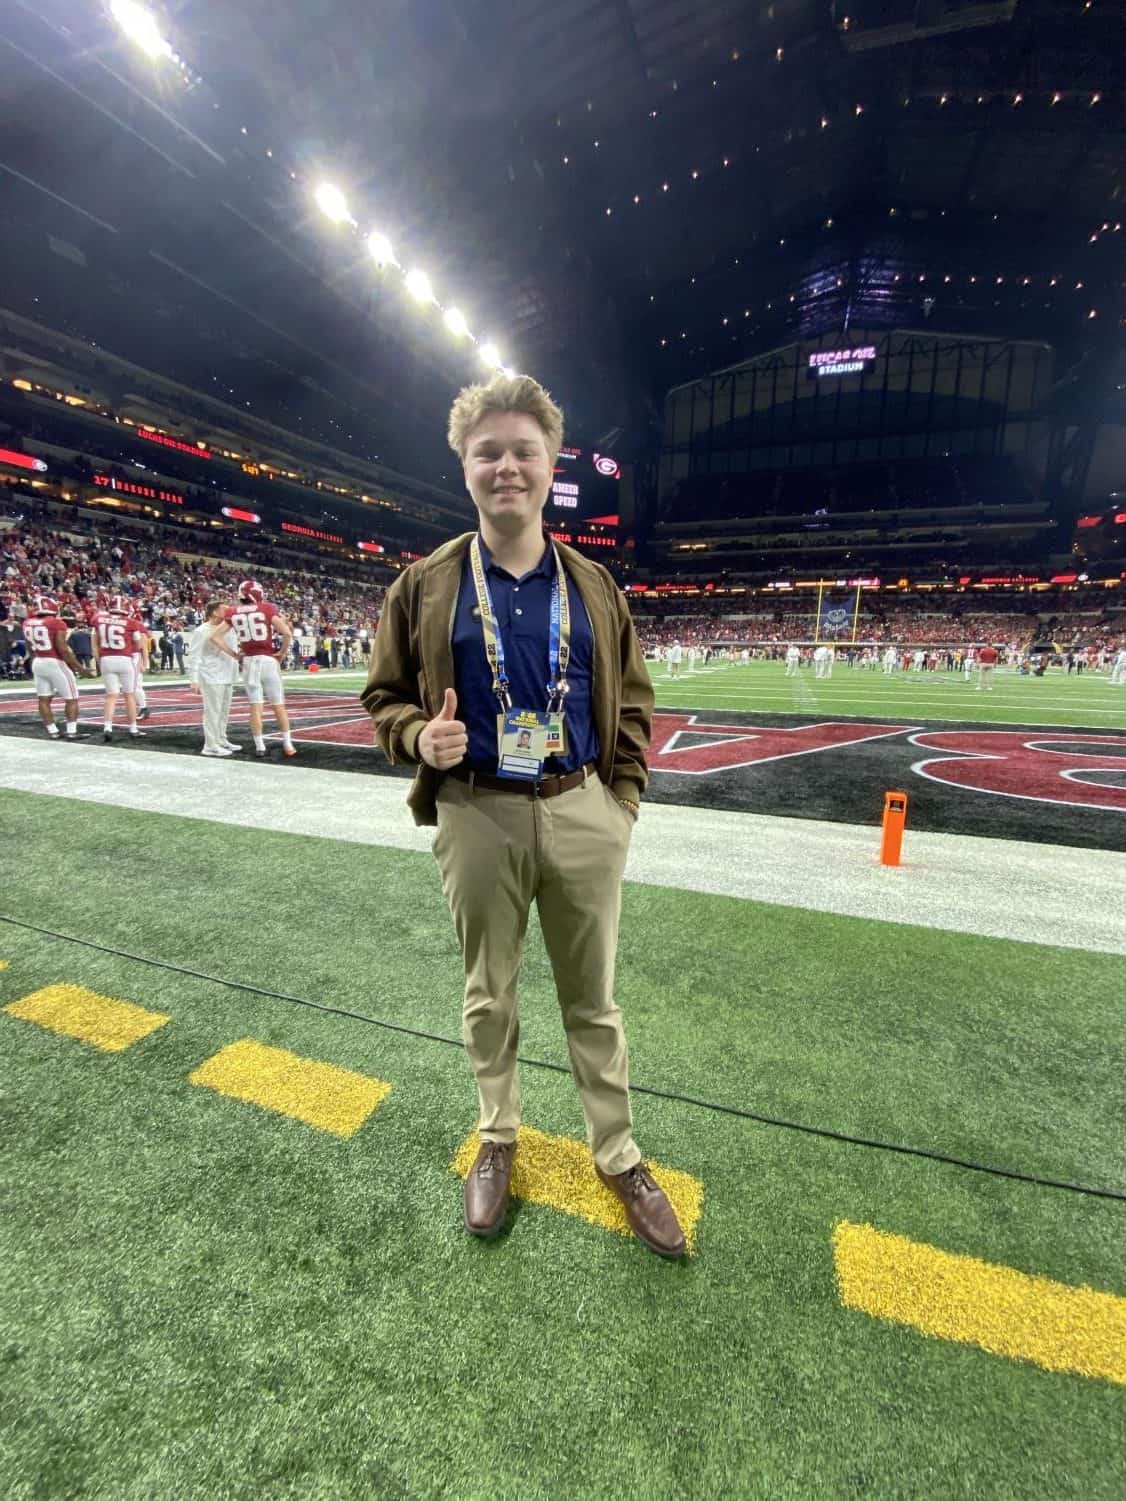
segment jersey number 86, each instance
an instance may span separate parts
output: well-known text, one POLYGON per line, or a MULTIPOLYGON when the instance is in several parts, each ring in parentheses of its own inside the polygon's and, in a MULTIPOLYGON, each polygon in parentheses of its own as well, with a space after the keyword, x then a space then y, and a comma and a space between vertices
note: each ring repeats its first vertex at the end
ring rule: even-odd
POLYGON ((262 613, 255 611, 234 614, 232 621, 238 640, 243 643, 250 641, 263 642, 269 639, 269 630, 267 620, 262 613))

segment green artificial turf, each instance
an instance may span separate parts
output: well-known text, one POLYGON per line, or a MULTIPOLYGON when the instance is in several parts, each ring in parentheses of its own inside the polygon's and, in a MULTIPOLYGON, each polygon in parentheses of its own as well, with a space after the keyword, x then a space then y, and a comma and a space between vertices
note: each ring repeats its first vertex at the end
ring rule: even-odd
MULTIPOLYGON (((1042 679, 1022 676, 1003 668, 997 671, 993 693, 977 692, 976 677, 968 684, 960 673, 909 673, 901 671, 890 677, 836 663, 832 679, 815 679, 812 667, 802 667, 795 678, 785 678, 784 663, 759 661, 748 664, 722 664, 690 673, 684 664, 679 678, 670 678, 665 663, 649 663, 658 707, 666 709, 808 714, 926 722, 949 720, 987 723, 1083 726, 1112 731, 1126 730, 1126 686, 1111 685, 1108 676, 1091 672, 1068 675, 1054 668, 1042 679)), ((362 691, 365 673, 297 674, 286 680, 297 686, 331 692, 362 691)))
MULTIPOLYGON (((474 1121, 474 1089, 460 1050, 0 926, 0 1005, 50 983, 73 982, 171 1014, 172 1024, 113 1056, 0 1015, 0 1307, 0 1473, 8 1496, 514 1497, 1121 1496, 1126 1390, 937 1342, 838 1306, 829 1233, 842 1217, 1065 1281, 1126 1295, 1125 1206, 800 1134, 641 1094, 634 1105, 642 1150, 706 1184, 696 1258, 670 1266, 625 1239, 545 1207, 517 1205, 500 1240, 485 1246, 465 1236, 450 1159, 474 1121), (188 1073, 219 1048, 244 1036, 388 1080, 394 1091, 349 1142, 187 1084, 188 1073)), ((1126 961, 634 885, 625 888, 619 982, 635 1082, 1045 1173, 1125 1186, 1126 1053, 1120 1019, 1126 961)), ((110 945, 457 1037, 460 961, 429 856, 0 792, 0 837, 21 855, 0 910, 110 945)), ((566 1059, 542 943, 533 924, 522 986, 522 1053, 566 1059)), ((525 1121, 553 1134, 582 1135, 581 1115, 569 1078, 525 1068, 525 1121)))

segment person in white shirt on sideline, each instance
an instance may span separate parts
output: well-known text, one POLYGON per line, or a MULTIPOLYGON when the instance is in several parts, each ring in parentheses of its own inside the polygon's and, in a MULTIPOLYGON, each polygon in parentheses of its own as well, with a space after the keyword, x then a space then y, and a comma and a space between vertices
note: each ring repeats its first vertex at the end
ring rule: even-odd
POLYGON ((137 648, 133 654, 135 673, 134 695, 136 704, 138 722, 149 717, 147 698, 143 683, 143 674, 149 671, 150 663, 150 646, 148 632, 144 630, 136 644, 137 648))
POLYGON ((678 640, 674 640, 668 649, 666 657, 669 677, 679 677, 683 650, 678 640))
POLYGON ((1117 652, 1109 680, 1111 684, 1126 686, 1126 646, 1117 652))
POLYGON ((827 644, 822 644, 815 649, 814 656, 816 678, 828 678, 832 676, 832 672, 834 657, 834 648, 827 644))
POLYGON ((889 645, 883 654, 882 661, 882 670, 884 675, 892 675, 895 671, 898 658, 897 648, 893 645, 889 645))
POLYGON ((189 639, 186 663, 190 685, 202 695, 204 745, 201 754, 210 757, 227 758, 242 748, 228 739, 227 728, 234 685, 240 676, 236 634, 223 617, 224 606, 220 600, 214 600, 206 606, 204 621, 193 632, 189 639))
POLYGON ((797 675, 800 663, 800 650, 796 644, 791 643, 788 647, 785 656, 785 676, 789 677, 797 675))

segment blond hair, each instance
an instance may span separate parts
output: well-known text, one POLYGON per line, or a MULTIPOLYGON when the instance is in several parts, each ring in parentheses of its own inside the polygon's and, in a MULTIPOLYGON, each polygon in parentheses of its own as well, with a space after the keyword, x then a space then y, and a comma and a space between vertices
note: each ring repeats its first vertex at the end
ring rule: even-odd
POLYGON ((564 415, 547 390, 534 379, 527 375, 507 376, 498 372, 486 383, 467 386, 460 391, 453 404, 449 417, 448 440, 451 447, 464 462, 469 435, 485 416, 494 412, 519 412, 531 416, 542 430, 552 466, 556 461, 562 444, 564 415))

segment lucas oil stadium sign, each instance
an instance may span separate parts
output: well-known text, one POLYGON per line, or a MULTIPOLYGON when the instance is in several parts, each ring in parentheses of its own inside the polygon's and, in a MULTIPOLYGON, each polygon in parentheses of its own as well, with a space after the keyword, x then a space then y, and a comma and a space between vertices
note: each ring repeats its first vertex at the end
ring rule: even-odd
POLYGON ((814 352, 809 355, 808 372, 811 376, 821 377, 862 373, 873 366, 877 356, 876 346, 867 345, 848 349, 814 352))

